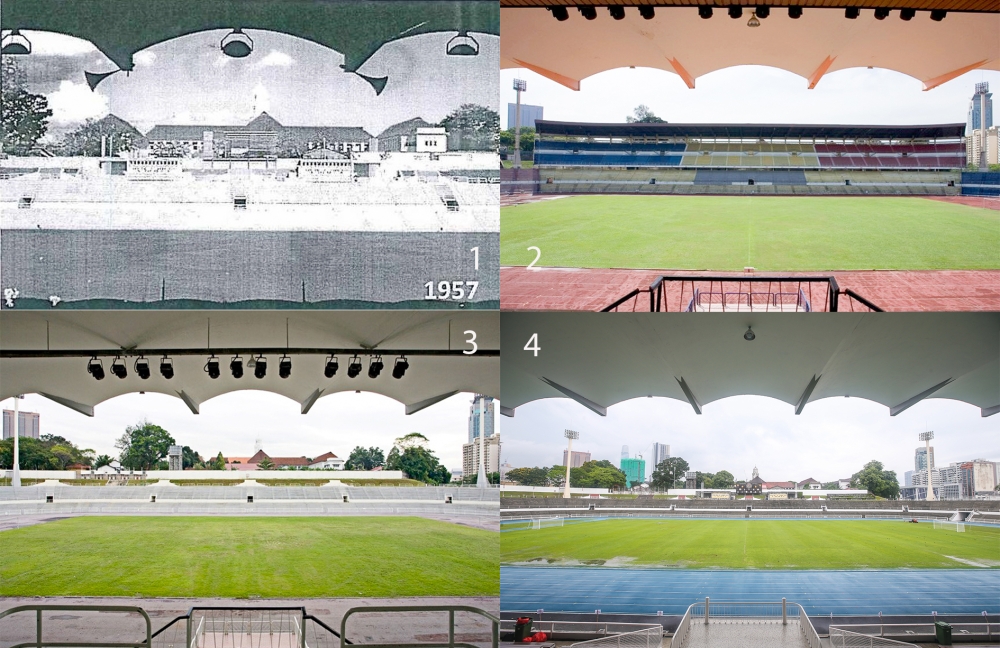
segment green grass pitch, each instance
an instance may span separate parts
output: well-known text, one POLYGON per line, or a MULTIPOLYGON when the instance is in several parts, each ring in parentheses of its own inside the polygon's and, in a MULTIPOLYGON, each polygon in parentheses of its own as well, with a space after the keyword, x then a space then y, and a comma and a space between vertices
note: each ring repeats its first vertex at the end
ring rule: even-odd
POLYGON ((574 196, 501 208, 501 265, 523 266, 532 262, 536 253, 526 249, 534 245, 542 250, 537 266, 741 271, 746 265, 765 271, 1000 269, 1000 211, 919 198, 817 197, 594 196, 574 196))
POLYGON ((934 528, 931 522, 914 524, 896 521, 826 520, 801 521, 741 520, 660 520, 639 519, 568 523, 564 526, 530 530, 504 531, 501 535, 501 562, 505 564, 538 561, 542 563, 663 567, 761 569, 872 569, 895 568, 970 568, 968 560, 981 566, 1000 567, 1000 529, 967 525, 965 533, 934 528))
POLYGON ((226 518, 210 517, 80 517, 0 532, 0 596, 60 595, 174 597, 339 597, 494 596, 499 594, 499 533, 414 517, 355 517, 226 518))

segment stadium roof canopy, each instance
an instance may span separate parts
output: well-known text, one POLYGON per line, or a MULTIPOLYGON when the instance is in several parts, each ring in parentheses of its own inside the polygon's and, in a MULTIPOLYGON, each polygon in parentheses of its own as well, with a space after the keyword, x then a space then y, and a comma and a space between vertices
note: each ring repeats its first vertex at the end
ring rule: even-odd
POLYGON ((859 397, 886 405, 893 416, 926 398, 955 399, 981 408, 983 417, 1000 412, 1000 313, 840 314, 828 316, 809 314, 717 314, 706 318, 695 314, 523 314, 502 314, 502 412, 511 416, 517 406, 544 398, 570 398, 604 416, 609 406, 637 397, 658 396, 689 402, 698 414, 707 403, 735 395, 771 396, 794 406, 798 414, 807 403, 830 397, 859 397), (539 353, 523 349, 536 333, 539 353), (744 339, 749 326, 755 339, 744 339))
POLYGON ((536 130, 541 135, 554 135, 604 137, 695 137, 718 138, 815 138, 852 139, 904 139, 927 138, 956 138, 964 135, 966 125, 962 123, 953 124, 918 126, 901 126, 754 124, 692 124, 670 123, 642 123, 608 124, 536 120, 536 130))
MULTIPOLYGON (((499 9, 495 0, 408 0, 388 2, 374 2, 359 0, 105 0, 4 0, 0 21, 2 29, 34 30, 61 33, 88 40, 123 70, 133 70, 133 54, 153 45, 196 32, 218 29, 264 30, 283 33, 309 40, 344 54, 344 71, 355 72, 386 43, 406 37, 437 32, 472 32, 499 35, 499 9)), ((366 78, 380 92, 386 80, 366 78)))
POLYGON ((721 4, 687 0, 657 0, 651 3, 632 0, 501 0, 501 68, 526 68, 577 91, 583 79, 607 70, 632 67, 655 68, 677 73, 688 87, 693 89, 697 78, 717 70, 740 65, 759 65, 783 69, 807 79, 809 89, 815 87, 826 73, 849 68, 866 67, 891 69, 921 80, 926 91, 974 69, 1000 70, 1000 4, 995 0, 737 0, 721 4), (754 6, 774 7, 755 29, 747 26, 754 6), (558 21, 546 7, 566 4, 567 19, 558 21), (622 20, 613 20, 606 5, 627 6, 622 20), (747 7, 740 19, 732 19, 726 14, 730 5, 747 7), (653 6, 653 18, 643 20, 635 6, 653 6), (714 6, 712 19, 699 17, 698 5, 714 6), (859 18, 845 18, 845 6, 862 8, 859 18), (792 4, 802 9, 800 18, 792 19, 785 8, 792 4), (882 21, 873 17, 875 7, 893 11, 882 21), (900 20, 900 9, 919 9, 910 20, 900 20), (927 10, 948 11, 941 21, 932 20, 927 10), (587 20, 576 7, 597 12, 594 20, 587 20))
POLYGON ((305 414, 319 397, 339 392, 360 390, 383 394, 404 404, 409 415, 461 391, 499 396, 499 317, 490 312, 394 311, 324 311, 320 312, 202 311, 108 312, 94 311, 6 311, 0 314, 0 376, 0 400, 25 393, 38 393, 92 417, 94 406, 115 396, 140 391, 161 393, 181 398, 195 414, 202 403, 218 395, 243 389, 271 391, 299 402, 305 414), (242 356, 245 366, 256 353, 263 353, 267 361, 266 377, 257 380, 251 367, 240 380, 232 377, 228 366, 235 352, 242 356), (88 360, 95 354, 101 358, 106 375, 98 381, 87 372, 88 360), (111 362, 117 353, 123 353, 128 375, 121 380, 110 372, 111 362), (369 359, 373 353, 381 353, 385 367, 377 378, 368 377, 369 359), (133 364, 141 353, 149 360, 151 375, 146 381, 138 377, 133 364), (204 368, 212 352, 220 358, 221 376, 211 380, 204 368), (401 379, 392 378, 392 369, 399 354, 405 354, 410 366, 401 379), (323 376, 328 353, 335 352, 340 367, 333 378, 323 376), (348 361, 357 352, 363 364, 360 377, 347 377, 348 361), (168 380, 160 374, 159 366, 163 353, 173 360, 174 377, 168 380), (292 373, 286 380, 279 377, 279 359, 285 352, 292 361, 292 373), (464 355, 473 348, 466 343, 469 331, 476 331, 477 354, 464 355))

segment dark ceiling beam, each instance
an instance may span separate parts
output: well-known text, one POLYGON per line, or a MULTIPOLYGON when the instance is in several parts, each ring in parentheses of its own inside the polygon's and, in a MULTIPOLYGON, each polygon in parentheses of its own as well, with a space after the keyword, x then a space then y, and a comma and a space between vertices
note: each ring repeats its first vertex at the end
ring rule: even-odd
POLYGON ((686 382, 683 377, 679 378, 675 377, 686 398, 693 408, 696 414, 701 415, 702 413, 702 406, 699 400, 695 396, 693 392, 686 382))
POLYGON ((797 401, 795 405, 795 414, 798 415, 802 412, 821 376, 814 375, 797 401))
POLYGON ((69 350, 15 350, 5 349, 0 352, 0 358, 9 359, 34 359, 107 357, 118 356, 126 357, 151 356, 189 356, 243 354, 254 355, 287 355, 291 356, 314 355, 381 355, 385 356, 400 355, 418 357, 499 357, 501 351, 481 348, 474 354, 467 354, 461 350, 382 349, 378 348, 262 347, 249 345, 240 347, 182 348, 77 349, 69 350))
POLYGON ((555 389, 601 416, 607 416, 607 408, 598 404, 575 392, 545 377, 541 377, 541 380, 555 389))
POLYGON ((952 382, 954 378, 947 378, 947 379, 928 389, 908 399, 897 405, 890 408, 890 416, 895 416, 921 401, 952 382))

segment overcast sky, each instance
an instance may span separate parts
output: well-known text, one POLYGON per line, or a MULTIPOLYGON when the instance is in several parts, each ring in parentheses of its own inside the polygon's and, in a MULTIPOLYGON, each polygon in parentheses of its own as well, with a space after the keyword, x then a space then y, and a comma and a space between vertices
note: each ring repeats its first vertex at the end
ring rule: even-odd
POLYGON ((322 126, 361 126, 374 136, 388 126, 419 116, 433 124, 464 103, 495 106, 498 100, 499 38, 473 33, 481 48, 478 56, 446 56, 446 44, 455 33, 423 34, 388 43, 358 70, 369 77, 390 77, 381 96, 360 76, 342 71, 343 55, 315 43, 284 34, 255 30, 245 30, 254 39, 254 52, 244 60, 224 56, 218 45, 229 30, 213 30, 185 36, 150 47, 134 55, 135 70, 127 77, 123 72, 107 78, 92 92, 85 82, 84 71, 99 73, 118 68, 88 41, 46 32, 24 32, 34 46, 32 55, 18 58, 27 72, 30 90, 46 96, 53 111, 52 125, 58 133, 88 120, 114 113, 145 133, 155 124, 196 124, 219 125, 244 124, 264 110, 285 125, 322 126))
MULTIPOLYGON (((319 399, 308 414, 302 415, 298 403, 274 393, 248 390, 225 394, 203 403, 195 416, 179 398, 153 393, 124 395, 95 406, 95 417, 87 417, 38 395, 28 395, 20 402, 20 410, 40 413, 40 433, 64 436, 78 446, 116 457, 115 441, 123 434, 126 427, 145 419, 166 429, 180 445, 188 445, 206 457, 222 452, 226 456, 249 456, 253 454, 256 439, 260 437, 264 451, 273 456, 306 456, 312 458, 329 451, 345 459, 356 445, 380 447, 387 454, 396 438, 411 432, 420 432, 429 438, 429 447, 449 470, 462 469, 462 445, 468 441, 468 416, 473 394, 459 394, 410 416, 404 415, 404 405, 381 395, 365 392, 339 393, 319 399)), ((2 402, 3 409, 13 409, 13 398, 2 402)))
POLYGON ((513 418, 500 416, 499 424, 503 440, 502 457, 516 467, 561 464, 566 442, 562 431, 572 428, 581 434, 573 449, 591 452, 593 460, 607 459, 618 465, 623 445, 628 445, 631 456, 642 454, 649 462, 653 441, 671 445, 671 455, 685 458, 693 469, 713 473, 725 469, 739 479, 750 478, 754 465, 767 481, 800 480, 812 477, 823 482, 848 477, 873 458, 896 472, 902 485, 905 470, 912 470, 918 432, 934 430, 935 465, 978 458, 1000 460, 1000 416, 982 418, 979 409, 957 401, 928 398, 893 418, 883 405, 857 398, 831 398, 809 403, 797 417, 792 406, 777 400, 758 396, 738 396, 706 404, 700 416, 686 403, 666 398, 639 398, 609 407, 607 417, 600 417, 570 399, 546 399, 519 406, 513 418))
POLYGON ((698 78, 695 89, 688 89, 679 76, 673 73, 649 68, 611 70, 582 80, 580 91, 574 91, 525 69, 500 71, 502 127, 507 128, 507 104, 515 102, 517 94, 512 90, 513 78, 527 81, 527 90, 522 96, 522 103, 544 106, 544 119, 560 121, 621 122, 640 104, 646 105, 658 116, 670 122, 687 123, 725 122, 734 123, 794 123, 903 125, 965 122, 975 82, 988 81, 995 92, 1000 91, 1000 71, 972 71, 929 91, 923 91, 921 81, 903 74, 885 69, 848 69, 826 74, 814 90, 808 90, 806 80, 790 72, 762 66, 739 66, 714 72, 698 78))

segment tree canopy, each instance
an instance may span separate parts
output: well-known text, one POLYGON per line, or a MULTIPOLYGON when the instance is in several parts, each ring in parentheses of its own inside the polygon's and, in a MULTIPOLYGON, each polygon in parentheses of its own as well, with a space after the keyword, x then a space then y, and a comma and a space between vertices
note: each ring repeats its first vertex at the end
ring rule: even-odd
MULTIPOLYGON (((93 450, 78 448, 75 444, 60 436, 42 434, 39 440, 29 437, 19 437, 19 464, 21 469, 32 470, 62 470, 72 464, 93 465, 95 459, 93 450)), ((0 468, 13 468, 13 438, 0 440, 0 468)))
POLYGON ((871 494, 888 499, 898 499, 900 491, 896 472, 885 470, 881 462, 873 460, 868 462, 860 471, 851 475, 851 488, 862 488, 868 490, 871 494))
POLYGON ((125 432, 114 445, 120 452, 120 461, 123 467, 133 470, 149 470, 155 467, 161 459, 166 457, 170 446, 175 444, 173 437, 164 429, 151 423, 146 419, 137 424, 127 427, 125 432))
POLYGON ((439 125, 447 130, 450 150, 463 150, 496 151, 499 137, 499 113, 488 107, 475 104, 463 104, 443 119, 439 125))
POLYGON ((345 469, 349 470, 370 471, 377 467, 381 467, 385 465, 385 457, 381 448, 373 447, 365 448, 361 446, 356 446, 350 454, 345 464, 345 469))
MULTIPOLYGON (((520 152, 529 154, 533 153, 535 138, 535 128, 527 127, 522 126, 520 136, 520 152)), ((515 133, 514 129, 508 129, 500 132, 499 141, 500 145, 505 147, 509 150, 513 150, 515 143, 515 133)))
POLYGON ((63 154, 70 156, 87 156, 91 157, 100 156, 102 152, 102 138, 106 138, 107 149, 106 154, 112 155, 132 149, 142 137, 141 133, 130 124, 114 115, 109 115, 99 120, 89 119, 80 127, 66 135, 62 143, 63 154))
POLYGON ((650 108, 641 104, 635 108, 632 116, 626 116, 626 123, 667 123, 666 120, 660 118, 654 114, 650 108))
POLYGON ((400 454, 395 446, 390 454, 391 460, 385 464, 388 470, 401 470, 408 478, 436 485, 450 482, 451 474, 439 461, 432 451, 420 446, 412 446, 407 448, 400 454))
POLYGON ((14 57, 6 56, 2 58, 2 70, 0 70, 0 144, 4 153, 15 155, 27 155, 47 132, 49 119, 53 114, 44 96, 31 93, 27 90, 26 78, 14 57))
POLYGON ((689 465, 687 461, 680 457, 669 457, 656 466, 653 472, 650 482, 650 486, 655 489, 660 489, 667 490, 671 488, 676 488, 683 487, 684 483, 684 473, 689 470, 689 465))

